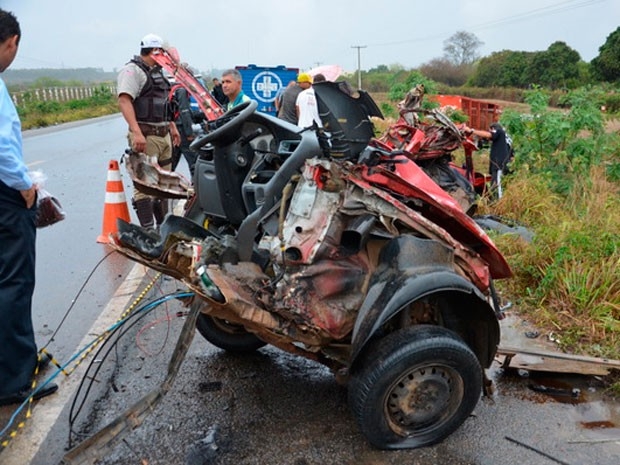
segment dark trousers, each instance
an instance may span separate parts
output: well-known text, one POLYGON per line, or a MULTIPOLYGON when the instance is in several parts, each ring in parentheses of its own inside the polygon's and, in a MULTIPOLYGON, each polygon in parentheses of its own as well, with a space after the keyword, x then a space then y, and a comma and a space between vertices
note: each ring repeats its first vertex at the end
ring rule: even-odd
POLYGON ((193 151, 189 148, 190 142, 184 134, 183 128, 178 125, 177 126, 181 135, 181 142, 180 146, 173 147, 172 162, 172 171, 176 170, 177 167, 180 160, 182 154, 185 159, 189 168, 191 178, 193 181, 194 170, 198 154, 198 153, 193 151))
POLYGON ((37 361, 37 350, 32 321, 31 306, 35 283, 35 243, 36 239, 35 216, 35 209, 27 209, 21 194, 0 181, 0 396, 10 395, 30 386, 37 361))

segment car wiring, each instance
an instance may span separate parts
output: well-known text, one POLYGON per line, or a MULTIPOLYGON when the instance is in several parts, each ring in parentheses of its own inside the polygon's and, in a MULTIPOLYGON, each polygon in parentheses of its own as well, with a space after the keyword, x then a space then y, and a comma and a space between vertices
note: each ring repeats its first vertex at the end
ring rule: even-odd
MULTIPOLYGON (((75 295, 57 327, 44 345, 39 349, 37 365, 34 372, 30 395, 14 410, 6 423, 0 431, 0 451, 8 446, 9 442, 16 437, 25 425, 27 419, 32 418, 32 404, 36 393, 43 389, 61 374, 68 376, 92 353, 97 346, 101 345, 95 356, 91 361, 74 397, 71 409, 70 421, 74 420, 85 401, 80 402, 76 415, 73 414, 79 394, 95 361, 104 348, 110 346, 115 348, 119 339, 125 334, 127 330, 139 322, 153 310, 173 299, 185 300, 194 298, 193 292, 185 291, 177 291, 164 295, 142 305, 137 306, 145 297, 148 292, 159 282, 163 274, 157 273, 129 306, 124 311, 117 321, 83 347, 78 350, 64 363, 60 363, 48 352, 48 347, 55 339, 58 333, 66 322, 87 285, 97 270, 115 251, 110 251, 103 256, 92 269, 75 295), (37 381, 41 360, 44 355, 50 358, 51 364, 55 366, 55 371, 42 381, 37 381), (112 344, 107 342, 116 335, 118 336, 112 344), (18 421, 23 412, 25 420, 18 421), (123 330, 128 325, 127 329, 123 330)), ((173 318, 166 307, 166 316, 146 325, 151 327, 162 322, 169 321, 173 318)), ((188 312, 177 312, 173 317, 183 317, 188 312)), ((157 285, 158 292, 164 294, 161 286, 157 285)), ((138 333, 137 339, 144 330, 144 327, 138 333)), ((94 377, 89 379, 91 386, 94 381, 94 377)), ((73 423, 70 422, 70 438, 73 423)), ((140 345, 138 339, 135 344, 140 345)), ((105 354, 106 358, 109 351, 105 354)))
MULTIPOLYGON (((125 335, 137 325, 156 308, 172 299, 180 299, 193 297, 193 292, 175 292, 155 299, 138 308, 117 324, 110 329, 105 341, 99 348, 90 362, 84 375, 81 380, 70 408, 69 417, 69 447, 73 447, 75 439, 83 439, 88 436, 79 433, 74 427, 94 385, 100 382, 99 374, 109 356, 115 351, 118 361, 118 345, 125 335)), ((146 328, 151 327, 161 321, 169 320, 173 317, 167 316, 146 325, 138 331, 138 334, 146 328)), ((185 317, 187 312, 177 312, 174 317, 185 317)), ((118 366, 115 362, 113 369, 116 373, 118 366)), ((112 390, 119 390, 116 386, 112 384, 112 390)))

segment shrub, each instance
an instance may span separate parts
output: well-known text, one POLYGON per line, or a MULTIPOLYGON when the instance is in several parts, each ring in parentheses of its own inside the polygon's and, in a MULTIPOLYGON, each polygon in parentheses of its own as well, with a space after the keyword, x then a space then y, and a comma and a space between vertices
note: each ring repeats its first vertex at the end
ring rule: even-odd
POLYGON ((567 94, 566 101, 569 109, 560 111, 548 108, 548 96, 538 88, 527 94, 526 99, 530 105, 530 113, 525 115, 507 111, 501 119, 513 137, 517 153, 512 175, 506 177, 505 196, 489 207, 497 214, 514 218, 534 228, 535 240, 530 244, 498 236, 497 243, 506 254, 516 277, 499 284, 510 294, 519 296, 520 308, 533 320, 546 329, 561 333, 565 347, 601 356, 616 356, 615 351, 620 341, 620 202, 617 153, 620 142, 617 134, 604 132, 604 120, 599 107, 601 90, 583 88, 567 94))

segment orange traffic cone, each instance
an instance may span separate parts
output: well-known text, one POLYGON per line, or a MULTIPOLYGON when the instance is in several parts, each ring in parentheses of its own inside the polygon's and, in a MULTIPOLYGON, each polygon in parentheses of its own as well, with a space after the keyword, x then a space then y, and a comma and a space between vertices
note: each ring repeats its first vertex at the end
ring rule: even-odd
POLYGON ((129 212, 125 196, 118 163, 116 160, 110 160, 108 169, 104 209, 102 234, 97 238, 97 242, 102 243, 110 243, 109 234, 118 232, 117 225, 117 217, 130 222, 129 212))

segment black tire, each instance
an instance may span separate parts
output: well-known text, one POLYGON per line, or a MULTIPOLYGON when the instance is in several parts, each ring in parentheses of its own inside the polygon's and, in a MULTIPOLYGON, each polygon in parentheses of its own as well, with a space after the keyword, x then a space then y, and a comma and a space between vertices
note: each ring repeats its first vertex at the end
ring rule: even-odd
POLYGON ((483 371, 477 358, 470 348, 453 332, 438 326, 420 325, 399 330, 372 344, 356 364, 349 382, 349 405, 360 428, 371 444, 380 449, 399 449, 425 447, 440 442, 456 430, 470 415, 482 395, 483 371))
MULTIPOLYGON (((219 348, 230 352, 239 353, 243 353, 254 352, 267 344, 252 333, 245 330, 243 326, 229 322, 223 319, 200 313, 197 318, 196 325, 197 331, 209 342, 219 348)), ((192 305, 203 305, 202 301, 192 305)))

